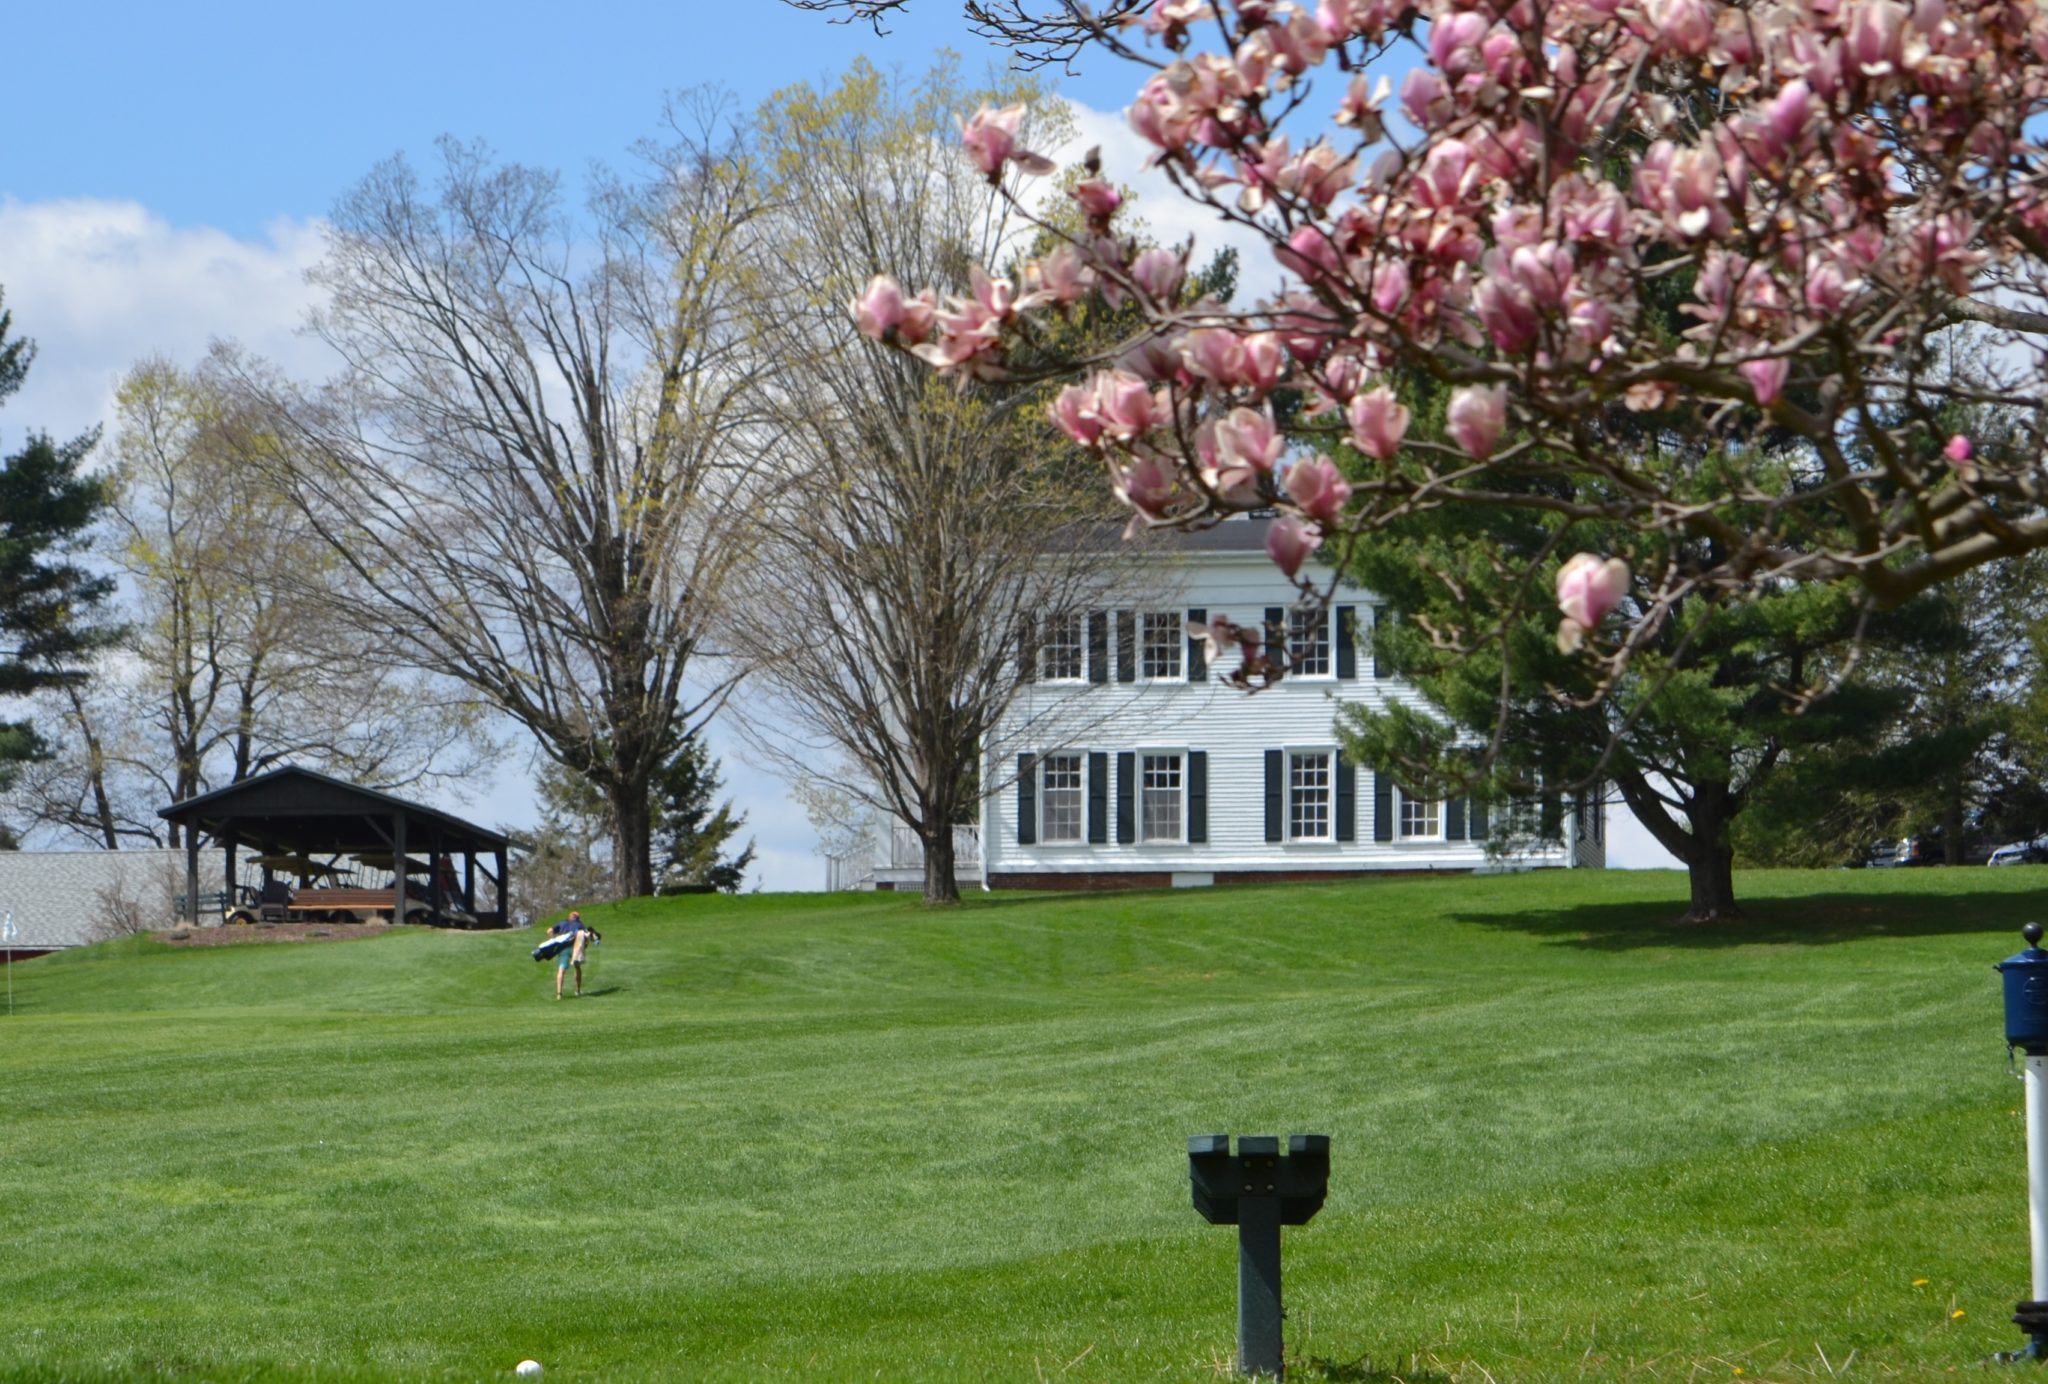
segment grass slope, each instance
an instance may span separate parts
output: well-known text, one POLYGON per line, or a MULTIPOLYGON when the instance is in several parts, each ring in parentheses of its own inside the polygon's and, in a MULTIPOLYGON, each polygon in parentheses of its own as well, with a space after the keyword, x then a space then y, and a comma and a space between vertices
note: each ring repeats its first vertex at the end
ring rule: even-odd
POLYGON ((528 934, 397 933, 376 941, 184 951, 136 940, 17 966, 15 1019, 0 1021, 0 1378, 498 1378, 528 1355, 562 1378, 1212 1379, 1229 1364, 1234 1318, 1234 1231, 1202 1225, 1188 1207, 1183 1138, 1193 1132, 1329 1132, 1336 1170, 1327 1210, 1285 1240, 1292 1378, 1436 1380, 1933 1377, 2019 1343, 2005 1317, 2027 1288, 2020 1088, 2007 1075, 1992 962, 2018 949, 2018 923, 2048 908, 2048 869, 1744 875, 1747 923, 1707 932, 1667 924, 1683 882, 1661 874, 1568 874, 1082 897, 994 896, 942 914, 879 895, 649 900, 591 913, 606 934, 585 1000, 554 1003, 528 934))

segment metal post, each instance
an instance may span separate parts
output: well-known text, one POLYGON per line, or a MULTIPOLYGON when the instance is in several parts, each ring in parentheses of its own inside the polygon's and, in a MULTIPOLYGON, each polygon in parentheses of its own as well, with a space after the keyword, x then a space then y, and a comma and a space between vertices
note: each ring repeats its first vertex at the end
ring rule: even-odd
POLYGON ((2029 1204, 2029 1221, 2033 1301, 2048 1301, 2048 1055, 2030 1055, 2024 1058, 2024 1082, 2029 1204))
POLYGON ((1248 1196, 1239 1200, 1238 1331, 1239 1370, 1242 1374, 1280 1377, 1283 1370, 1280 1207, 1278 1197, 1248 1196))

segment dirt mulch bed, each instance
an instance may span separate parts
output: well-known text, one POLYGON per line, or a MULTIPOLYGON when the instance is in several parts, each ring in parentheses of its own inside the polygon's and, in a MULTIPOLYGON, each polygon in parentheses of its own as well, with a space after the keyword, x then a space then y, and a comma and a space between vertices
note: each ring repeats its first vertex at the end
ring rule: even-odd
POLYGON ((362 923, 309 922, 248 925, 226 925, 198 928, 176 928, 152 933, 155 940, 176 947, 216 946, 249 943, 341 941, 379 936, 391 930, 393 924, 386 922, 362 923))

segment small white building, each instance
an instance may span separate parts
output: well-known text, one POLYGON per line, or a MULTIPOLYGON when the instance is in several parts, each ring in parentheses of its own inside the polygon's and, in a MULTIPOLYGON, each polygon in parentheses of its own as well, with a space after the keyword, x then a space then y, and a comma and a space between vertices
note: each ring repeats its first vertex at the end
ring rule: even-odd
MULTIPOLYGON (((1172 575, 1133 588, 1175 590, 1173 609, 1103 609, 1040 632, 1038 660, 993 745, 1029 745, 989 770, 1011 786, 985 800, 980 830, 982 878, 992 888, 1106 888, 1326 879, 1384 873, 1465 872, 1489 866, 1487 812, 1474 802, 1411 799, 1389 779, 1345 760, 1332 729, 1340 705, 1422 704, 1416 691, 1374 667, 1370 632, 1378 611, 1370 592, 1342 589, 1327 612, 1290 612, 1297 595, 1263 551, 1268 520, 1234 520, 1181 538, 1134 562, 1174 564, 1172 575), (1221 613, 1242 624, 1288 622, 1295 671, 1278 685, 1251 695, 1220 683, 1209 666, 1185 625, 1221 613)), ((1563 843, 1516 858, 1515 867, 1604 867, 1604 811, 1597 795, 1562 804, 1563 843)))

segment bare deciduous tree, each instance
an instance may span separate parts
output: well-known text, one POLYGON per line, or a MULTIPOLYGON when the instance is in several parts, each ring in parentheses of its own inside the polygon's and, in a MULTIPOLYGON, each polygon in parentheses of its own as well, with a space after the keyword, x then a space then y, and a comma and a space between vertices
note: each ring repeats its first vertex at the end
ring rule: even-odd
POLYGON ((100 537, 104 555, 122 574, 128 636, 100 662, 92 686, 70 685, 42 694, 46 723, 61 728, 55 755, 25 773, 13 796, 31 822, 86 837, 110 850, 129 843, 178 844, 177 829, 155 816, 163 805, 291 763, 390 789, 463 780, 491 749, 475 698, 447 681, 360 656, 360 645, 323 615, 341 564, 277 490, 260 459, 269 446, 260 428, 234 416, 234 392, 212 366, 190 371, 155 357, 134 366, 117 389, 108 510, 100 537))
POLYGON ((760 116, 761 164, 777 174, 769 282, 779 291, 761 300, 763 356, 784 432, 774 484, 764 488, 761 548, 747 600, 733 603, 732 627, 753 669, 745 716, 750 740, 795 777, 827 776, 836 762, 852 768, 836 785, 913 829, 923 845, 926 902, 957 901, 954 832, 1004 780, 996 766, 1010 762, 998 726, 1038 747, 1060 743, 1062 731, 1005 718, 1020 688, 1019 653, 1036 660, 1034 635, 1102 604, 1124 557, 1096 496, 1051 474, 1062 449, 1046 423, 1042 392, 987 383, 962 389, 852 335, 844 306, 875 273, 914 266, 957 286, 1014 251, 1002 202, 945 147, 951 111, 970 98, 944 67, 906 88, 859 64, 830 92, 785 91, 760 116))
POLYGON ((743 458, 762 447, 740 307, 759 204, 715 102, 678 108, 672 146, 645 148, 650 174, 639 186, 602 179, 583 218, 565 214, 554 175, 490 163, 480 149, 444 140, 440 177, 430 190, 399 160, 379 166, 338 207, 317 281, 331 296, 314 329, 346 362, 343 376, 319 392, 298 391, 245 366, 240 378, 270 405, 295 503, 349 570, 357 596, 330 607, 350 622, 369 659, 412 665, 457 679, 530 731, 550 758, 600 787, 613 808, 615 868, 623 893, 650 893, 649 780, 683 737, 715 711, 730 685, 723 673, 706 677, 706 623, 737 552, 730 516, 745 491, 743 458))

